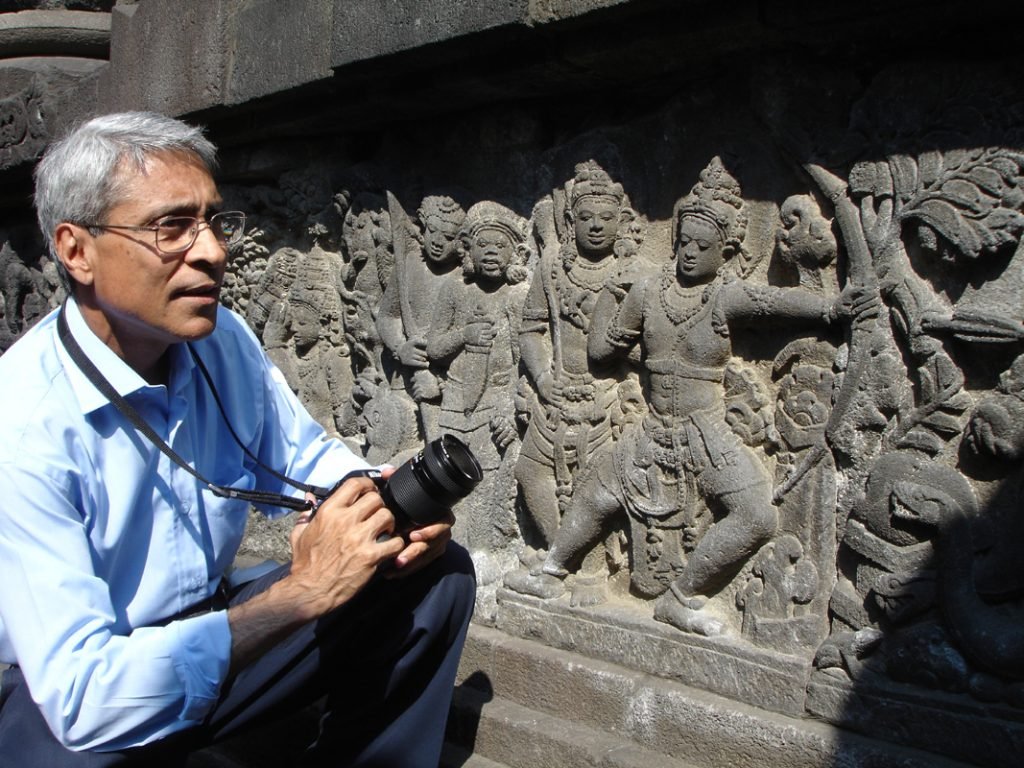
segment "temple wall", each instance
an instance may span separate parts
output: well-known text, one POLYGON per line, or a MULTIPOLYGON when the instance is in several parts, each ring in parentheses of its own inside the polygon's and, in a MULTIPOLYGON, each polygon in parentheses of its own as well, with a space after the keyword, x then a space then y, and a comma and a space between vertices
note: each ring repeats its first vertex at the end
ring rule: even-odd
MULTIPOLYGON (((285 376, 320 422, 374 462, 402 462, 443 433, 471 447, 483 469, 482 483, 456 506, 456 537, 474 553, 481 583, 476 623, 724 697, 775 716, 812 720, 973 764, 1012 765, 1024 741, 1024 583, 1017 562, 1024 446, 1024 191, 1024 81, 1017 53, 1022 12, 1000 3, 658 2, 654 0, 297 0, 141 0, 0 13, 0 255, 3 303, 0 349, 62 298, 27 205, 32 164, 49 138, 82 116, 110 110, 151 108, 204 124, 222 151, 221 186, 228 207, 246 211, 249 230, 229 269, 222 301, 246 317, 285 376)), ((284 534, 254 519, 247 554, 283 556, 284 534)))

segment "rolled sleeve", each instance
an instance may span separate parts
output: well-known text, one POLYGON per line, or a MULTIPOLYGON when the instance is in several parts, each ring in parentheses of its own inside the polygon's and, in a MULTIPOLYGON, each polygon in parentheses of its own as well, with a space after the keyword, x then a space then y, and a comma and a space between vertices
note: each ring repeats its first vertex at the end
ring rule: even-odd
POLYGON ((230 663, 232 640, 226 611, 217 611, 186 620, 171 623, 167 628, 177 634, 176 640, 171 643, 173 666, 181 682, 184 692, 184 702, 180 719, 189 724, 201 722, 216 702, 220 692, 222 681, 226 679, 230 663))

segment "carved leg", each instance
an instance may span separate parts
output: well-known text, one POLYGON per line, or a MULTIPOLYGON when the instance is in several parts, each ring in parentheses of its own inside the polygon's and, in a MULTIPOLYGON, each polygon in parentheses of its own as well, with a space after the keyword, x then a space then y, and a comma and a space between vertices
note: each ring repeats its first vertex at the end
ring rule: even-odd
POLYGON ((563 580, 582 558, 603 536, 607 522, 622 509, 617 499, 601 482, 597 472, 590 472, 581 485, 577 486, 572 502, 556 534, 548 555, 540 566, 507 574, 505 580, 505 586, 521 593, 549 599, 563 595, 566 589, 563 580))
POLYGON ((733 578, 741 565, 775 532, 778 518, 777 511, 771 502, 771 487, 766 483, 758 483, 750 487, 720 496, 721 516, 708 530, 689 557, 684 570, 675 583, 682 594, 690 596, 709 595, 733 578))
POLYGON ((519 485, 525 511, 535 531, 524 531, 524 538, 534 535, 539 537, 538 546, 547 549, 552 543, 559 527, 559 510, 552 468, 539 463, 530 458, 520 455, 515 470, 515 475, 519 485))
POLYGON ((740 567, 775 531, 777 524, 777 510, 772 506, 770 497, 771 487, 766 483, 757 483, 747 488, 722 495, 717 499, 722 508, 722 517, 711 526, 691 554, 682 573, 671 585, 669 590, 655 604, 654 618, 688 632, 705 635, 720 635, 725 629, 722 621, 705 611, 706 598, 733 578, 740 567))
MULTIPOLYGON (((543 568, 544 572, 554 574, 567 572, 575 568, 586 553, 601 540, 607 531, 608 523, 623 509, 619 499, 605 486, 601 479, 602 474, 595 466, 594 471, 587 472, 576 488, 568 510, 554 539, 543 568)), ((604 454, 603 461, 611 462, 611 454, 604 454)))

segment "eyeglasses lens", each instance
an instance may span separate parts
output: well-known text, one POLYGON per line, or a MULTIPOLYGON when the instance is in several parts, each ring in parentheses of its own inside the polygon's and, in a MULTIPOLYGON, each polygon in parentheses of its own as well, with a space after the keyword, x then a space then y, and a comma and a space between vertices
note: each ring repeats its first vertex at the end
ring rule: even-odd
MULTIPOLYGON (((175 254, 188 250, 197 239, 202 221, 193 217, 173 217, 162 221, 157 225, 156 232, 157 248, 164 253, 175 254)), ((226 212, 212 216, 208 224, 215 237, 222 243, 229 246, 238 243, 242 238, 244 227, 244 214, 237 212, 226 212)))

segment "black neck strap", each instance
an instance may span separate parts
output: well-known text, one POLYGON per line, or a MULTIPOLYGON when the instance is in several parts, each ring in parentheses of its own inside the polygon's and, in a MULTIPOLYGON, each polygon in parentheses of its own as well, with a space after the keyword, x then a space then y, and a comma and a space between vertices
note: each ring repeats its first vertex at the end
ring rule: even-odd
MULTIPOLYGON (((310 501, 267 491, 240 489, 215 484, 209 481, 175 452, 153 429, 127 400, 119 394, 88 357, 74 338, 66 321, 66 304, 61 307, 58 316, 58 336, 72 359, 97 390, 106 397, 130 423, 171 460, 198 480, 215 495, 223 498, 238 499, 258 504, 281 507, 296 510, 308 510, 315 506, 310 501)), ((265 465, 244 445, 231 425, 209 373, 193 348, 188 344, 189 350, 209 388, 232 437, 250 459, 263 469, 286 484, 322 499, 330 492, 326 489, 297 482, 265 465)))

